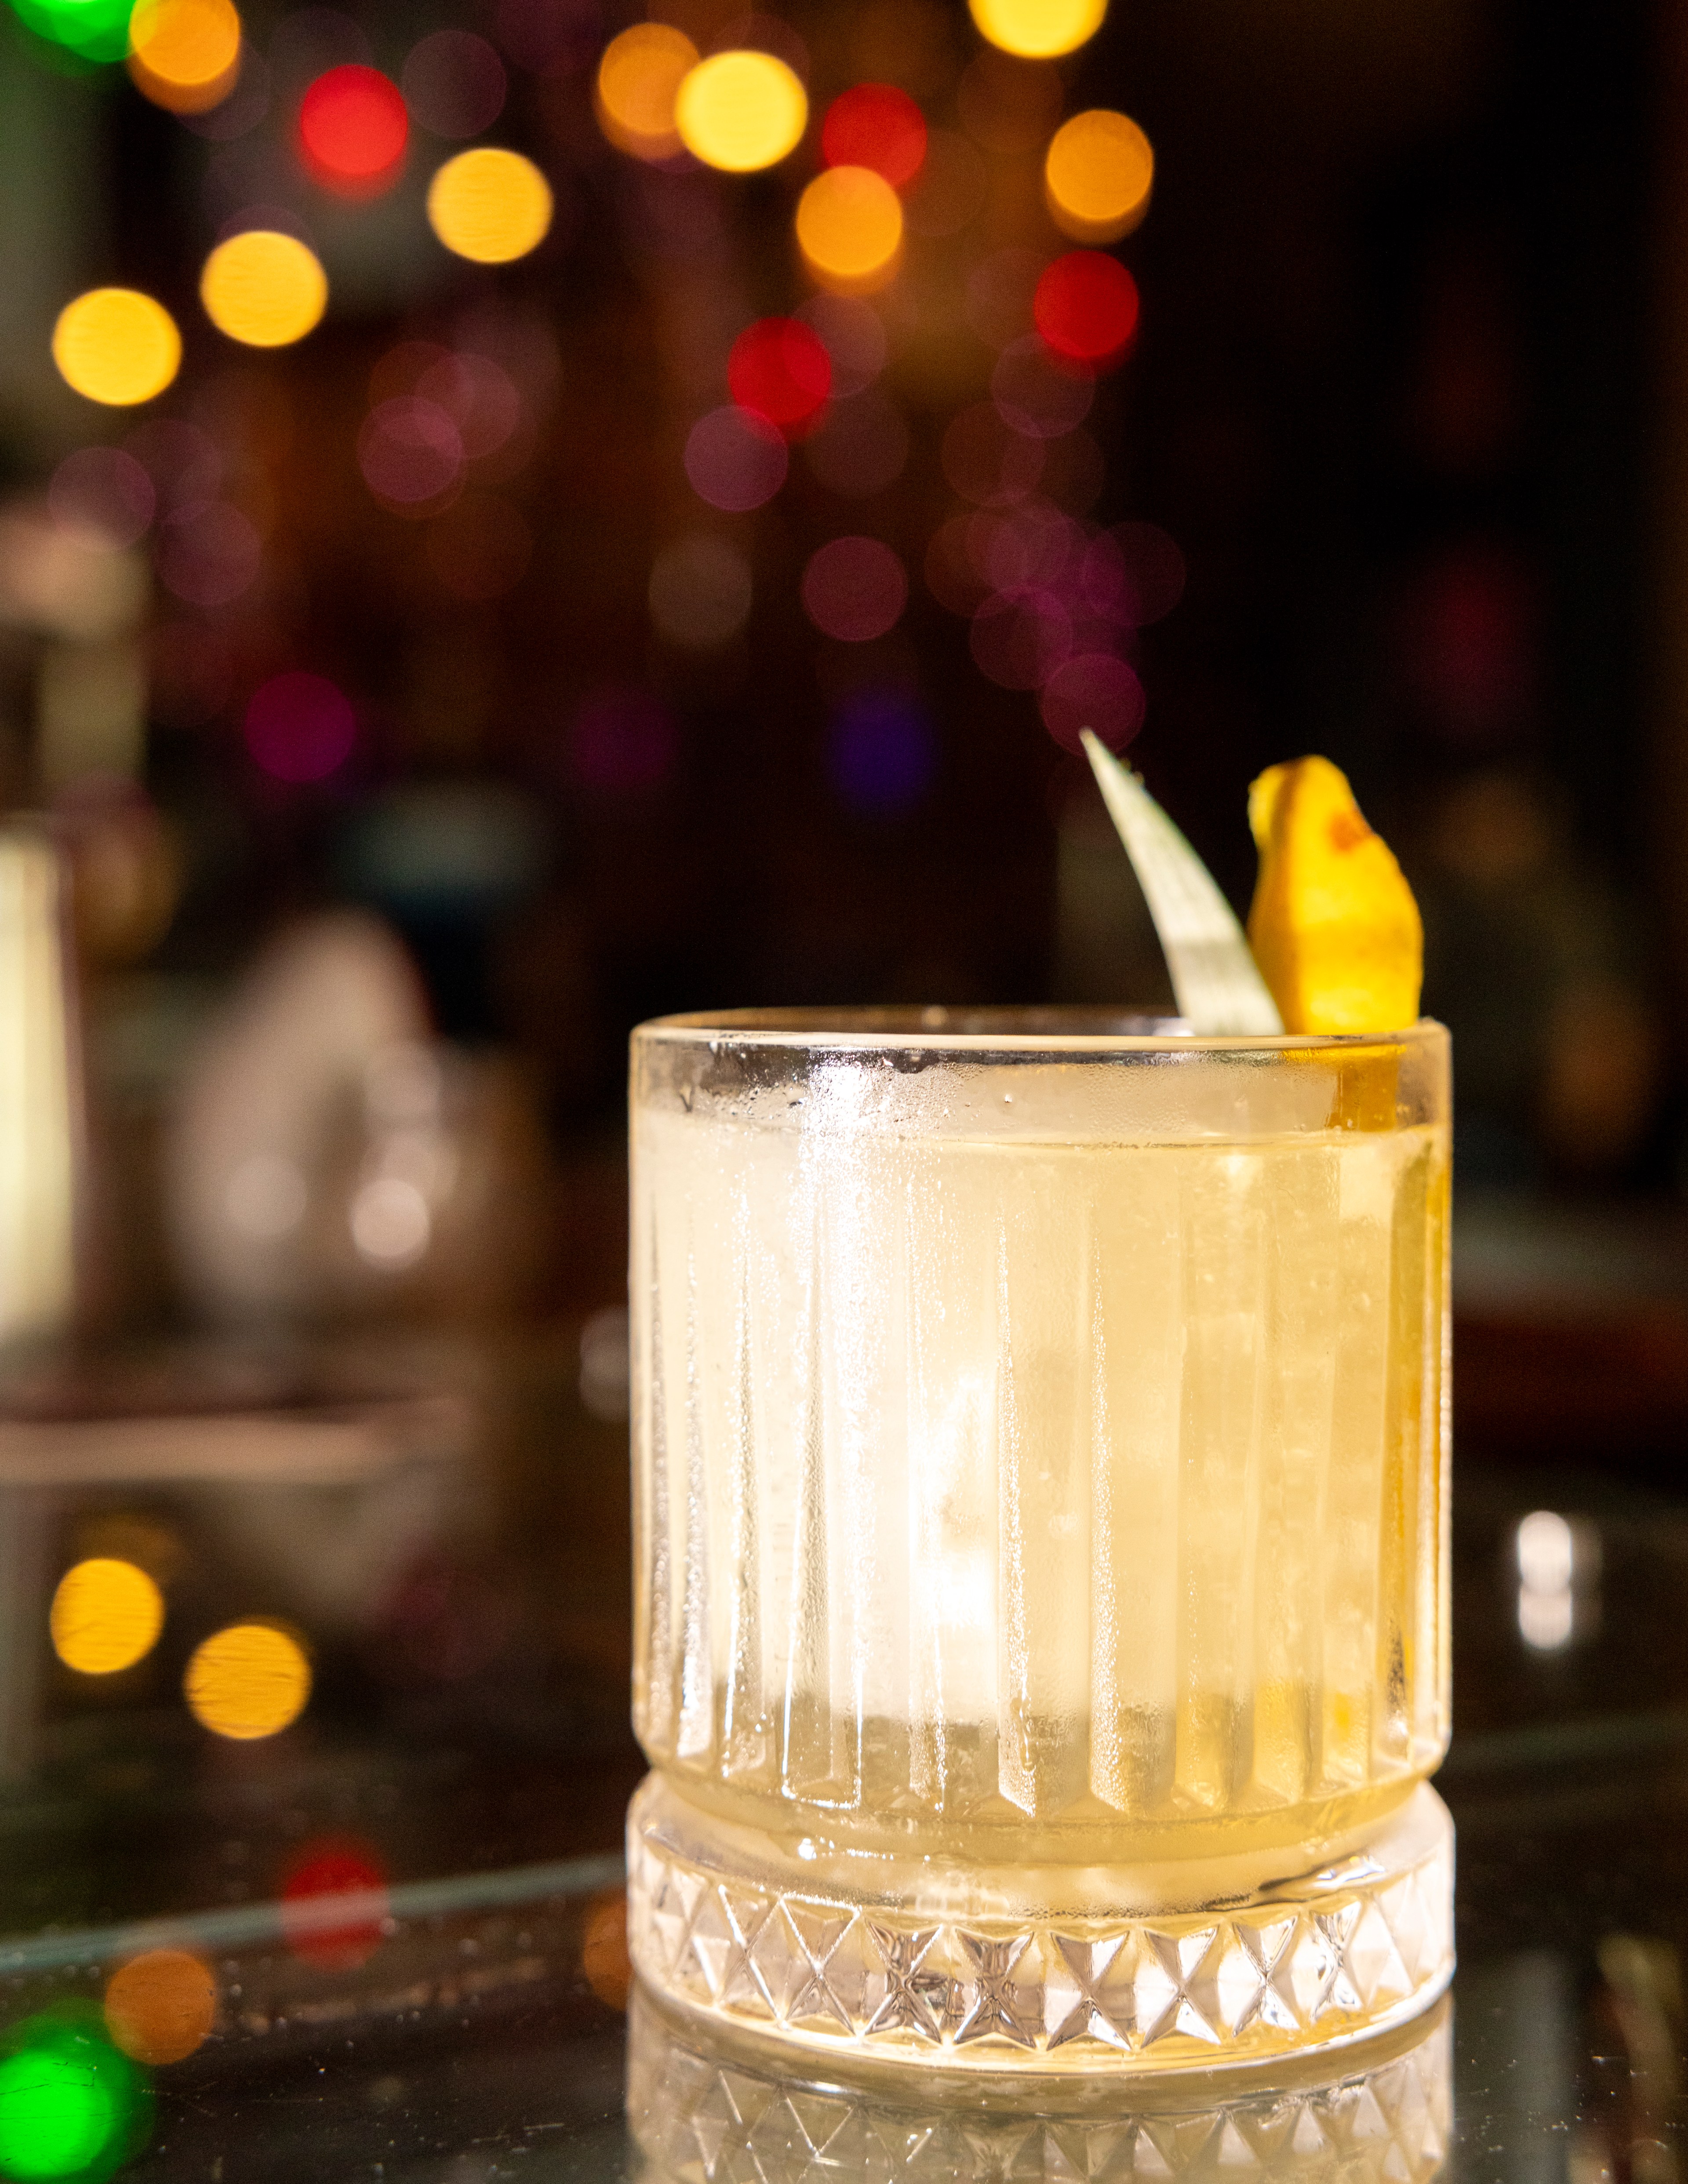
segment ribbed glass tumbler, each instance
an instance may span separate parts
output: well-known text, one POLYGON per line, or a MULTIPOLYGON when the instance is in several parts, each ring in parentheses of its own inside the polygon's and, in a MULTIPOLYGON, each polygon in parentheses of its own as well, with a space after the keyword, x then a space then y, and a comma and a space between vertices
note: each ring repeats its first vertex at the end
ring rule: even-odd
POLYGON ((629 1812, 630 1936, 640 1975, 670 2005, 818 2053, 1002 2071, 1162 2070, 1291 2057, 1395 2025, 1429 2003, 1451 1973, 1452 1827, 1428 1780, 1446 1744, 1448 1037, 1431 1022, 1382 1039, 1200 1039, 1154 1022, 1080 1012, 923 1011, 667 1018, 635 1034, 632 1089, 637 1730, 653 1769, 629 1812))

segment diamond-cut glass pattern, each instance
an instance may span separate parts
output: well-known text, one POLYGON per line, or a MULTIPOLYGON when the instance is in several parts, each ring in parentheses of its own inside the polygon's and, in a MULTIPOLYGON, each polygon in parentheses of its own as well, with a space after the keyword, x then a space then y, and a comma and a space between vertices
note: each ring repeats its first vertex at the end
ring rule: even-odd
POLYGON ((635 1997, 630 2031, 627 2118, 656 2184, 948 2184, 957 2177, 999 2180, 1006 2184, 1427 2184, 1445 2159, 1451 2122, 1449 2021, 1444 2013, 1412 2047, 1317 2086, 1292 2090, 1245 2086, 1232 2098, 1167 2114, 1079 2113, 1028 2114, 889 2098, 881 2089, 806 2086, 744 2064, 677 2035, 641 1994, 635 1997))
POLYGON ((652 1988, 692 2009, 816 2047, 1006 2069, 1201 2066, 1291 2053, 1400 2024, 1440 1992, 1451 1970, 1451 1831, 1446 1820, 1407 1837, 1411 1864, 1362 1857, 1222 1913, 1103 1919, 935 1920, 711 1870, 700 1854, 682 1854, 635 1806, 630 1841, 630 1932, 635 1964, 652 1988))

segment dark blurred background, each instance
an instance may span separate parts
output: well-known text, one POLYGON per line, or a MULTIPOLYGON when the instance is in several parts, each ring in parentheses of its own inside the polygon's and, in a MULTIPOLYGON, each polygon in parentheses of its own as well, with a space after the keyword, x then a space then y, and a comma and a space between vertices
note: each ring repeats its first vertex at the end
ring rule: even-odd
POLYGON ((1427 919, 1426 1008, 1454 1028, 1469 1415, 1498 1440, 1645 1407, 1661 1452, 1688 1416, 1678 1212, 1688 1180, 1685 1059, 1688 496, 1688 180, 1680 119, 1688 36, 1674 4, 1532 10, 1504 0, 1123 0, 1061 58, 1013 57, 944 0, 842 0, 746 18, 733 0, 657 0, 666 47, 609 0, 251 7, 215 98, 149 75, 140 31, 101 47, 92 0, 34 0, 0 22, 0 778, 16 811, 47 814, 75 894, 87 1162, 77 1199, 77 1323, 105 1343, 225 1324, 549 1323, 620 1302, 624 1042, 645 1015, 726 1004, 1160 999, 1166 972, 1070 730, 1088 705, 1245 907, 1252 878, 1245 784, 1275 759, 1326 752, 1399 853, 1427 919), (900 175, 901 248, 877 274, 829 274, 793 233, 838 98, 862 83, 900 87, 924 119, 925 163, 900 175), (757 172, 725 172, 688 152, 637 67, 669 67, 690 47, 777 54, 808 91, 801 141, 757 172), (180 370, 149 399, 87 400, 54 367, 54 324, 75 298, 114 284, 157 299, 181 330, 180 370), (228 337, 198 293, 209 253, 251 230, 294 237, 327 275, 321 324, 272 348, 228 337), (437 169, 486 144, 521 153, 553 192, 543 240, 497 264, 443 248, 424 206, 437 169), (1128 115, 1154 148, 1153 195, 1111 225, 1063 218, 1045 162, 1062 120, 1098 108, 1128 115), (817 334, 830 382, 766 426, 729 365, 762 320, 817 334), (1050 319, 1048 269, 1087 248, 1127 269, 1140 316, 1111 350, 1050 319), (348 68, 398 105, 401 153, 357 160, 382 101, 313 140, 309 101, 348 68), (1598 1325, 1569 1387, 1566 1330, 1598 1325))

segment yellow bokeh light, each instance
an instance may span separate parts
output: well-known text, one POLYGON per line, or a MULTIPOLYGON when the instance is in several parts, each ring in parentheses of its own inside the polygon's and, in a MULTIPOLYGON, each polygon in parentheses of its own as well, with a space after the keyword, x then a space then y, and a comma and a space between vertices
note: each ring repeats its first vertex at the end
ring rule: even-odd
POLYGON ((49 1632, 55 1652, 66 1666, 86 1675, 109 1674, 130 1668, 146 1657, 156 1642, 164 1623, 164 1600, 154 1579, 134 1563, 111 1557, 92 1557, 78 1563, 59 1580, 49 1611, 49 1632))
POLYGON ((1093 109, 1072 117, 1056 132, 1046 154, 1045 173, 1046 197, 1055 222, 1075 239, 1095 242, 1112 242, 1138 226, 1147 209, 1154 174, 1154 153, 1145 133, 1128 116, 1109 109, 1093 109))
POLYGON ((191 1658, 184 1678, 184 1691, 189 1708, 201 1725, 218 1735, 237 1741, 253 1741, 277 1733, 295 1720, 308 1703, 312 1674, 304 1647, 290 1632, 271 1623, 248 1620, 228 1625, 203 1641, 191 1658))
POLYGON ((1004 51, 1022 58, 1050 58, 1072 52, 1092 37, 1106 17, 1107 0, 968 0, 975 26, 987 40, 1004 51))
POLYGON ((768 168, 786 157, 799 143, 807 124, 807 97, 801 81, 786 64, 766 52, 736 48, 711 55, 692 70, 682 81, 675 103, 675 124, 684 147, 705 164, 730 172, 749 172, 768 168))
POLYGON ((138 88, 153 103, 180 114, 203 112, 218 104, 231 89, 239 70, 242 21, 231 0, 140 0, 131 19, 129 71, 138 88))
POLYGON ((881 175, 863 166, 841 165, 825 170, 805 188, 796 211, 796 233, 806 262, 816 277, 827 286, 847 292, 881 287, 894 270, 903 235, 903 214, 897 192, 881 175))
POLYGON ((127 406, 146 402, 164 390, 175 377, 181 361, 181 339, 174 320, 159 304, 141 292, 119 287, 104 287, 86 292, 65 307, 55 324, 51 343, 53 361, 67 384, 86 398, 111 406, 127 406))
POLYGON ((628 27, 610 41, 601 58, 596 81, 595 105, 599 125, 607 138, 620 148, 649 161, 675 156, 682 148, 675 120, 676 100, 681 84, 699 61, 696 47, 681 31, 663 23, 640 23, 628 27))
POLYGON ((228 238, 210 253, 201 275, 200 294, 206 313, 218 330, 232 339, 253 347, 276 348, 299 340, 320 323, 328 297, 327 279, 318 259, 307 246, 289 234, 267 230, 248 230, 228 238))
POLYGON ((553 194, 545 177, 533 163, 515 152, 482 146, 465 152, 446 162, 435 174, 426 197, 427 218, 442 243, 456 255, 482 264, 504 264, 532 251, 549 231, 553 212, 553 194))
POLYGON ((208 1965, 198 1957, 177 1948, 150 1949, 118 1968, 108 1981, 103 1997, 103 2014, 113 2043, 134 2059, 153 2066, 184 2060, 204 2042, 214 2024, 217 2000, 216 1981, 208 1965))

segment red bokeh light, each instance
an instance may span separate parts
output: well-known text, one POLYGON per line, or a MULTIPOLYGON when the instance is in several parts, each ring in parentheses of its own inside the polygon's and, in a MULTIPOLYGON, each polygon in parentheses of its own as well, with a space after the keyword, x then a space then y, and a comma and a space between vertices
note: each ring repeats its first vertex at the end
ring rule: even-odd
POLYGON ((832 380, 831 361, 824 343, 809 326, 794 319, 767 318, 747 326, 734 343, 727 363, 728 387, 736 405, 767 421, 788 437, 799 436, 817 421, 830 396, 832 380))
POLYGON ((1038 282, 1033 301, 1033 318, 1039 333, 1048 348, 1063 359, 1091 369, 1105 368, 1123 356, 1135 333, 1140 309, 1138 291, 1131 274, 1118 260, 1102 252, 1080 250, 1067 253, 1047 267, 1038 282))
POLYGON ((329 70, 309 85, 301 104, 298 119, 299 142, 305 163, 315 179, 343 194, 360 195, 377 192, 396 178, 408 143, 409 121, 404 99, 398 86, 380 71, 362 64, 347 64, 329 70))
POLYGON ((283 1875, 281 1890, 281 1924, 287 1945, 296 1957, 327 1969, 350 1970, 365 1964, 382 1940, 382 1924, 387 1914, 387 1872, 378 1850, 355 1836, 323 1836, 306 1841, 283 1875), (343 1918, 334 1915, 344 1898, 351 1898, 343 1918))
POLYGON ((304 671, 290 671, 275 677, 259 688, 249 702, 243 725, 246 742, 255 763, 272 777, 292 783, 322 780, 346 760, 355 744, 357 726, 354 710, 343 694, 326 678, 304 671))
POLYGON ((822 153, 826 164, 868 167, 899 189, 911 182, 924 164, 928 142, 926 123, 918 106, 908 94, 890 84, 869 83, 855 86, 836 98, 827 110, 822 132, 822 153))

